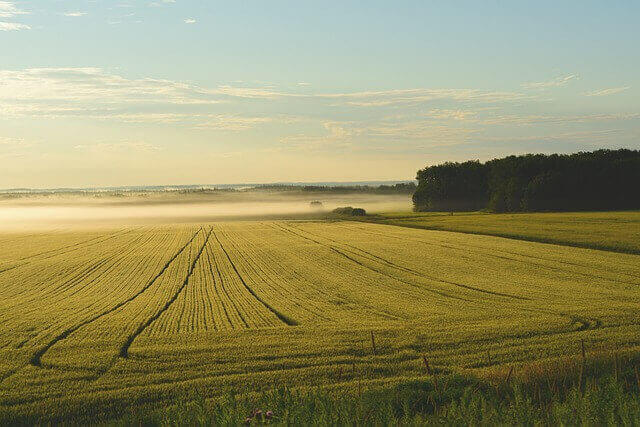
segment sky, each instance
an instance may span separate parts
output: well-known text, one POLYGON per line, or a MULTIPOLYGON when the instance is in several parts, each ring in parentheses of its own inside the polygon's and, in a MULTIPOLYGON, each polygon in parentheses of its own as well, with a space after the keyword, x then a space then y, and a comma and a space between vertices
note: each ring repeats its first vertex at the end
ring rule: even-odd
POLYGON ((0 188, 38 188, 98 186, 385 180, 413 179, 418 169, 445 161, 484 160, 511 154, 589 151, 600 148, 640 148, 640 1, 542 1, 347 1, 77 0, 0 0, 0 188))

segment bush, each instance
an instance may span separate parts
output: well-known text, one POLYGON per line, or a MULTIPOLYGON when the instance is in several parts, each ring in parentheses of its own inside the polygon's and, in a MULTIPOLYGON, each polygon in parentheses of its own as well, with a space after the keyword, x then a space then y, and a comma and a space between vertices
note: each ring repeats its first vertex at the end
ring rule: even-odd
POLYGON ((342 215, 353 216, 363 216, 367 215, 365 210, 361 208, 345 207, 341 207, 334 209, 332 212, 336 214, 342 215))

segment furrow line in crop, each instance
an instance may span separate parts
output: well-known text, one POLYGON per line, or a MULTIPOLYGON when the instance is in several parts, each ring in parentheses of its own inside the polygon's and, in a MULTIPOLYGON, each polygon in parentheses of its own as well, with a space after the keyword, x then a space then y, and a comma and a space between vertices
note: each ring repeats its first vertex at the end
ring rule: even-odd
POLYGON ((134 300, 154 284, 163 274, 173 262, 193 241, 202 229, 199 229, 184 246, 181 247, 163 267, 153 279, 146 284, 142 289, 132 296, 108 309, 64 331, 55 337, 42 347, 35 352, 30 360, 30 364, 37 367, 41 367, 41 358, 52 346, 68 337, 72 333, 84 326, 89 324, 115 311, 125 305, 134 300))
POLYGON ((207 234, 204 242, 193 260, 186 276, 182 284, 170 299, 166 302, 164 306, 145 322, 139 326, 137 330, 127 338, 127 339, 120 349, 119 356, 123 358, 128 358, 128 351, 133 342, 139 335, 165 312, 173 304, 180 294, 186 287, 200 257, 211 235, 212 229, 210 229, 207 234))
POLYGON ((211 277, 211 289, 206 282, 203 286, 207 292, 207 300, 212 318, 212 322, 214 329, 221 329, 223 322, 223 315, 227 320, 228 324, 232 325, 231 320, 218 291, 217 280, 213 268, 214 267, 210 248, 206 248, 205 252, 207 259, 207 263, 208 271, 211 277), (218 322, 217 321, 219 316, 220 327, 217 327, 218 322))
MULTIPOLYGON (((243 277, 244 281, 251 280, 251 276, 257 279, 266 280, 267 274, 256 274, 256 264, 251 257, 251 252, 245 250, 238 245, 238 238, 237 233, 232 237, 228 236, 222 229, 219 233, 219 237, 226 239, 227 249, 238 255, 234 264, 238 267, 244 261, 243 277), (254 275, 250 274, 253 270, 254 275)), ((242 298, 238 297, 239 303, 247 314, 248 319, 251 323, 250 327, 258 327, 267 325, 271 325, 275 326, 280 324, 280 318, 273 319, 272 312, 265 310, 263 305, 249 294, 247 293, 242 298), (276 324, 271 323, 275 320, 276 324)), ((273 298, 273 293, 266 288, 262 288, 264 294, 273 298)), ((252 289, 261 285, 254 279, 252 289)), ((269 283, 268 285, 265 281, 265 285, 274 292, 274 287, 269 283)), ((295 298, 288 299, 292 306, 295 304, 295 298)), ((240 293, 236 290, 236 294, 240 293)))
MULTIPOLYGON (((128 244, 128 247, 122 248, 116 255, 119 257, 113 257, 114 261, 102 272, 88 282, 79 287, 70 294, 64 295, 60 292, 59 301, 48 301, 47 304, 55 304, 63 302, 63 300, 70 298, 79 292, 84 291, 88 286, 101 281, 111 272, 123 266, 123 261, 141 245, 147 244, 153 240, 153 233, 145 233, 128 244), (141 244, 138 243, 142 240, 141 244)), ((81 308, 78 312, 74 314, 76 318, 81 317, 84 312, 89 312, 85 315, 91 315, 96 308, 100 310, 105 301, 111 301, 119 295, 124 290, 117 287, 112 288, 108 286, 102 287, 94 287, 94 290, 100 293, 95 293, 95 298, 93 302, 81 308)), ((125 284, 129 282, 132 275, 140 271, 133 267, 131 268, 124 268, 124 270, 129 270, 129 274, 121 279, 121 283, 125 284)), ((49 294, 48 299, 53 298, 49 294)), ((52 329, 55 325, 48 328, 52 329)))
POLYGON ((356 264, 364 268, 397 281, 418 289, 435 294, 442 297, 454 299, 469 302, 474 302, 474 301, 432 289, 426 288, 384 272, 362 263, 361 261, 357 260, 340 250, 334 247, 298 233, 281 226, 283 230, 301 238, 325 247, 356 264))
POLYGON ((50 256, 42 258, 42 260, 48 259, 56 256, 75 251, 90 242, 89 246, 102 243, 113 238, 122 236, 131 232, 135 229, 130 229, 123 232, 119 231, 111 234, 102 240, 97 242, 92 241, 105 237, 106 236, 100 236, 81 242, 75 244, 62 247, 21 258, 16 261, 21 261, 28 260, 28 261, 0 270, 0 274, 29 264, 35 261, 32 258, 47 254, 51 254, 50 256), (66 251, 62 252, 64 249, 71 249, 66 251), (56 252, 52 254, 51 252, 56 252))
POLYGON ((232 260, 228 253, 216 235, 215 231, 213 231, 214 237, 220 246, 224 254, 228 260, 239 279, 248 292, 257 300, 261 303, 277 317, 288 326, 296 326, 298 323, 294 320, 281 313, 265 301, 259 296, 256 293, 246 282, 243 277, 239 272, 236 266, 232 260))
MULTIPOLYGON (((354 304, 363 307, 377 315, 387 318, 397 317, 389 313, 364 301, 352 298, 343 293, 331 293, 326 291, 324 286, 319 286, 314 280, 304 276, 293 268, 288 269, 300 280, 305 283, 304 289, 309 286, 319 293, 321 298, 328 300, 333 300, 337 299, 346 304, 354 304)), ((316 264, 321 268, 322 264, 317 262, 318 259, 303 252, 305 251, 297 251, 292 254, 286 251, 284 255, 286 259, 294 258, 300 261, 302 265, 307 265, 316 264)), ((281 234, 282 233, 288 236, 290 233, 276 226, 275 224, 270 223, 266 225, 281 234)), ((279 261, 274 259, 273 262, 278 265, 282 265, 279 261)), ((330 317, 323 316, 319 316, 328 319, 330 317)), ((285 265, 281 268, 287 268, 285 265)))
MULTIPOLYGON (((31 302, 39 302, 38 306, 35 306, 28 310, 23 309, 19 311, 21 318, 31 313, 38 311, 43 303, 50 304, 55 304, 62 300, 66 300, 76 293, 84 289, 99 279, 113 269, 118 262, 118 257, 135 249, 137 243, 144 238, 144 235, 140 234, 132 240, 124 245, 111 255, 105 258, 98 263, 79 272, 77 270, 70 275, 54 288, 49 287, 25 297, 17 302, 16 306, 28 304, 31 302), (107 265, 104 271, 100 272, 88 282, 78 286, 82 281, 93 273, 101 269, 103 265, 107 265), (74 288, 78 288, 69 295, 64 295, 64 293, 74 288), (109 265, 108 263, 113 260, 117 260, 109 265)), ((48 329, 56 326, 51 325, 48 329)))
MULTIPOLYGON (((215 271, 219 279, 220 289, 214 284, 215 290, 219 297, 230 327, 234 330, 236 322, 232 321, 231 316, 228 311, 227 307, 224 303, 223 296, 228 300, 236 315, 240 320, 244 326, 244 327, 249 328, 249 324, 242 314, 242 310, 240 310, 230 292, 225 284, 225 280, 224 275, 220 268, 218 261, 214 255, 210 254, 213 261, 210 265, 210 270, 212 265, 215 266, 215 271)), ((214 231, 214 236, 220 247, 222 247, 214 231)), ((211 270, 212 274, 213 276, 213 270, 211 270)))
MULTIPOLYGON (((47 279, 45 275, 41 278, 38 271, 38 282, 32 284, 28 287, 24 287, 21 289, 15 289, 13 294, 7 295, 7 298, 14 300, 22 304, 27 303, 35 299, 39 300, 45 296, 58 293, 56 291, 77 279, 83 275, 89 274, 98 264, 87 257, 82 257, 83 262, 82 267, 69 269, 58 279, 57 275, 47 279), (54 283, 53 278, 56 279, 54 283)), ((32 271, 28 275, 22 278, 11 278, 19 284, 28 277, 32 277, 36 273, 32 271)), ((104 258, 98 262, 102 262, 117 255, 117 251, 114 254, 104 258)), ((121 236, 128 233, 119 234, 121 236)), ((126 245, 131 243, 124 243, 126 245)))
MULTIPOLYGON (((310 313, 316 318, 320 318, 327 321, 335 320, 327 315, 327 310, 326 305, 319 307, 316 303, 320 300, 325 300, 333 295, 320 291, 311 283, 303 278, 297 273, 270 254, 268 251, 256 251, 255 246, 255 242, 245 236, 241 233, 236 233, 236 237, 232 239, 228 237, 230 242, 236 245, 238 252, 246 254, 246 259, 257 260, 250 264, 256 276, 263 279, 267 282, 266 278, 270 278, 269 282, 269 286, 272 291, 278 293, 301 313, 310 313), (281 273, 285 270, 295 275, 298 280, 304 281, 305 286, 292 286, 289 281, 280 281, 281 273), (310 288, 319 294, 316 298, 310 298, 305 291, 310 288)), ((296 252, 296 256, 301 255, 296 252)))
MULTIPOLYGON (((344 245, 363 253, 366 255, 359 254, 356 252, 351 252, 355 255, 363 257, 375 262, 381 262, 395 269, 409 273, 415 276, 424 278, 430 280, 444 283, 470 290, 488 294, 521 300, 530 300, 530 298, 500 292, 492 291, 452 281, 428 275, 413 269, 399 265, 386 259, 351 245, 346 244, 344 245)), ((317 237, 324 238, 336 244, 340 244, 340 243, 326 237, 314 234, 305 230, 304 232, 313 235, 317 237)), ((288 226, 301 231, 299 228, 290 225, 288 226)))
POLYGON ((114 250, 113 254, 106 257, 94 265, 82 271, 53 288, 34 297, 42 301, 46 298, 52 298, 64 293, 71 289, 86 278, 99 271, 102 266, 113 261, 113 264, 107 266, 104 272, 99 273, 88 282, 83 284, 81 288, 77 289, 70 294, 65 296, 66 298, 71 297, 74 293, 79 291, 83 287, 88 286, 115 267, 122 257, 122 255, 132 251, 137 243, 145 237, 144 235, 137 235, 133 240, 114 250))
MULTIPOLYGON (((602 321, 596 318, 589 319, 566 313, 554 311, 555 310, 538 309, 519 307, 518 310, 532 312, 549 314, 562 317, 566 317, 570 319, 572 324, 576 324, 577 323, 581 325, 577 330, 583 330, 590 329, 592 325, 592 320, 595 324, 594 328, 598 328, 602 325, 602 321)), ((406 269, 404 268, 382 258, 356 247, 346 244, 346 245, 370 255, 398 268, 406 269)), ((413 274, 422 275, 422 273, 407 268, 406 270, 413 274)), ((327 238, 325 239, 335 242, 334 240, 327 238)), ((522 299, 531 300, 528 298, 521 297, 522 299)), ((314 234, 307 231, 308 234, 314 234)), ((444 283, 450 283, 449 281, 444 283)), ((465 286, 464 284, 459 286, 465 286)))
MULTIPOLYGON (((460 251, 469 251, 468 248, 479 249, 473 252, 480 255, 509 260, 535 266, 553 270, 568 271, 544 264, 539 264, 515 258, 493 254, 489 251, 499 252, 504 254, 527 258, 529 260, 533 259, 567 265, 574 267, 582 268, 597 269, 593 264, 585 264, 552 258, 548 258, 531 254, 523 254, 493 247, 489 248, 476 245, 466 244, 462 247, 453 246, 449 244, 445 244, 438 240, 439 243, 427 242, 422 240, 396 236, 389 234, 380 233, 369 230, 367 227, 360 227, 354 226, 344 228, 360 230, 369 234, 402 240, 408 240, 429 246, 433 246, 460 251)), ((638 285, 638 283, 627 282, 620 280, 597 275, 593 275, 571 270, 571 273, 575 273, 581 275, 586 275, 587 277, 600 279, 627 285, 638 285)), ((640 277, 633 274, 618 271, 615 273, 630 277, 640 281, 640 277)), ((454 231, 435 230, 452 233, 458 233, 454 231)), ((545 243, 534 242, 533 243, 543 244, 545 243)), ((498 235, 493 237, 500 238, 498 235)))

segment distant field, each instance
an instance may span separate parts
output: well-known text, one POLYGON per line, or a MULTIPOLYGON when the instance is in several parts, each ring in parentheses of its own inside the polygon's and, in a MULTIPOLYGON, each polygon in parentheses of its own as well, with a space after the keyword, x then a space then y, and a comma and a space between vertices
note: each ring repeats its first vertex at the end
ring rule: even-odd
MULTIPOLYGON (((434 368, 470 372, 502 365, 576 354, 583 338, 590 349, 639 347, 640 256, 466 234, 406 228, 360 222, 242 221, 234 222, 111 228, 0 234, 0 421, 93 421, 124 416, 134 407, 161 407, 195 391, 210 398, 230 392, 259 392, 283 385, 305 388, 313 386, 361 388, 424 376, 423 354, 434 368)), ((465 217, 468 225, 481 220, 483 215, 456 215, 450 217, 424 216, 422 220, 446 223, 465 217)), ((566 225, 566 236, 576 236, 579 225, 566 225)), ((621 214, 621 218, 638 221, 638 213, 621 214)), ((523 227, 527 216, 513 215, 523 227)), ((594 214, 584 214, 584 225, 594 214)))
POLYGON ((492 235, 511 238, 622 252, 640 254, 640 211, 623 211, 619 212, 582 212, 497 214, 475 212, 471 213, 412 213, 404 212, 379 214, 368 218, 368 220, 386 224, 428 229, 492 235))

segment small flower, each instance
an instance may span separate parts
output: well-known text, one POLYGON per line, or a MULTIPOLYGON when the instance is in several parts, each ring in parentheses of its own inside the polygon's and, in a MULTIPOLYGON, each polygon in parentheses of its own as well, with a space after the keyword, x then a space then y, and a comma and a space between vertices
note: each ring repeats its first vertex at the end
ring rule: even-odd
POLYGON ((269 410, 265 414, 266 419, 271 419, 273 416, 273 412, 269 410))
POLYGON ((261 417, 262 415, 262 411, 259 409, 255 409, 253 413, 253 417, 261 417))
POLYGON ((245 417, 244 423, 248 425, 252 423, 253 419, 252 417, 247 417, 246 419, 245 417))

